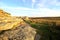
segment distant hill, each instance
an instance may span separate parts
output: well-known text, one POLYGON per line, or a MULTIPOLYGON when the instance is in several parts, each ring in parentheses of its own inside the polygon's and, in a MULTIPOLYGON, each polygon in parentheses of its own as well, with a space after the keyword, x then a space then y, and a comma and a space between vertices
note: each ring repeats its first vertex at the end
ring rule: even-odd
POLYGON ((37 22, 40 23, 38 22, 42 23, 45 22, 45 23, 49 22, 47 23, 55 22, 57 24, 55 25, 60 25, 60 17, 29 17, 30 21, 37 23, 37 22))
POLYGON ((55 20, 60 20, 60 17, 28 17, 31 19, 44 19, 55 20))

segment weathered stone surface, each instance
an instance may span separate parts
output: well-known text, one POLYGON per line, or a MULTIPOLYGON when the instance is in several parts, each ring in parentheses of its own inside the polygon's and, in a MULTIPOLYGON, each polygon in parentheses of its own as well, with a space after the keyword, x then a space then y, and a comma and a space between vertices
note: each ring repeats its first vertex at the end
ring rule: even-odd
POLYGON ((10 13, 8 13, 0 9, 0 40, 39 40, 40 37, 38 34, 36 34, 36 29, 33 28, 27 24, 23 21, 24 18, 25 20, 29 20, 29 18, 28 17, 23 17, 23 19, 19 18, 19 17, 15 17, 10 15, 10 13), (5 30, 4 32, 3 30, 5 30), (21 24, 21 25, 20 24, 21 24), (19 25, 20 25, 20 26, 19 25))
POLYGON ((16 28, 17 29, 8 30, 1 33, 3 34, 0 34, 0 39, 2 40, 6 40, 4 39, 9 40, 34 40, 36 32, 36 30, 28 25, 29 24, 25 25, 27 24, 22 24, 22 25, 16 28))
POLYGON ((4 10, 0 9, 0 17, 10 17, 10 13, 5 12, 4 10))

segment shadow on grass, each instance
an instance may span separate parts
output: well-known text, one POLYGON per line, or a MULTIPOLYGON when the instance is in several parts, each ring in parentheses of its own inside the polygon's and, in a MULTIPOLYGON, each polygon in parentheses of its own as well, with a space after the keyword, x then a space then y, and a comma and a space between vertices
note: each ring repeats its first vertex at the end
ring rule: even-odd
POLYGON ((34 40, 60 40, 60 25, 57 26, 55 22, 47 23, 49 22, 43 23, 33 23, 30 21, 24 21, 29 24, 30 24, 31 27, 35 28, 37 33, 36 34, 34 40))

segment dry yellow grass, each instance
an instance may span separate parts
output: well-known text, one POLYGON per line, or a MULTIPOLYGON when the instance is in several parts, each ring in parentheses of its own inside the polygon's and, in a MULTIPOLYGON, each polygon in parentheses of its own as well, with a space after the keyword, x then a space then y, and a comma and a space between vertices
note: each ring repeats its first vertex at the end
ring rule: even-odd
POLYGON ((60 25, 60 17, 59 19, 55 18, 55 20, 52 16, 51 18, 52 18, 54 19, 43 18, 37 19, 39 18, 33 19, 33 18, 29 20, 31 21, 36 23, 36 22, 40 23, 47 22, 49 23, 54 22, 57 24, 55 25, 60 25))

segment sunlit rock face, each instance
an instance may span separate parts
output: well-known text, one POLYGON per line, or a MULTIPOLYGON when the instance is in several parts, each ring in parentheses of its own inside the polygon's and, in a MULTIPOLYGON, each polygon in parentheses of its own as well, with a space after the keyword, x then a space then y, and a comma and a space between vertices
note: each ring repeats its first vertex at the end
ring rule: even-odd
POLYGON ((11 14, 4 11, 1 9, 0 10, 0 17, 9 17, 10 15, 11 14))
MULTIPOLYGON (((36 34, 36 29, 33 28, 31 26, 23 21, 23 19, 15 17, 12 16, 10 17, 10 14, 5 12, 3 10, 0 10, 0 40, 39 40, 39 37, 38 34, 36 34), (13 26, 12 28, 9 27, 13 26), (13 26, 13 24, 15 25, 13 26), (5 25, 7 25, 6 27, 5 25), (14 26, 16 26, 15 28, 14 26), (12 24, 12 23, 14 23, 12 24), (20 23, 19 23, 20 22, 20 23), (9 24, 9 25, 8 25, 9 24), (17 25, 16 24, 17 24, 17 25), (17 26, 18 25, 18 26, 17 26), (5 28, 6 28, 6 29, 5 28)), ((28 17, 25 17, 26 20, 28 20, 28 17)))
POLYGON ((11 29, 19 25, 20 25, 20 24, 23 20, 20 18, 14 17, 12 16, 8 13, 0 9, 0 31, 11 29))
POLYGON ((22 25, 17 27, 17 28, 5 31, 0 34, 0 39, 3 40, 3 39, 10 40, 34 40, 35 39, 36 31, 35 29, 31 27, 27 24, 22 24, 22 25))

